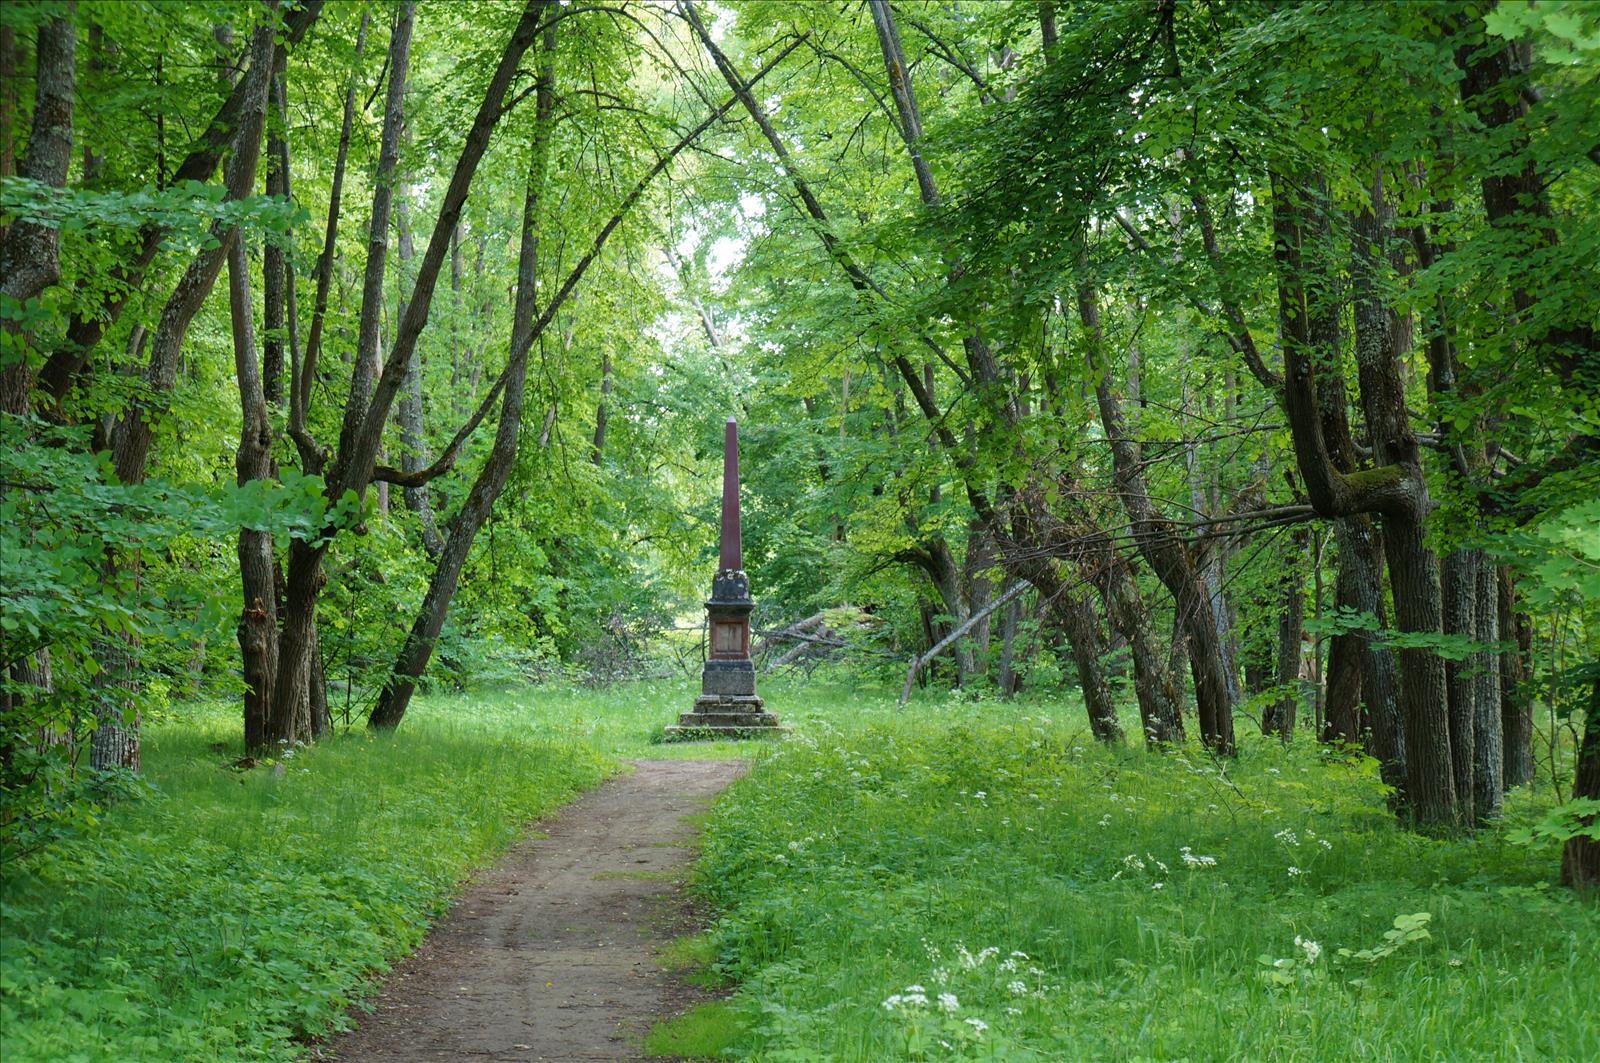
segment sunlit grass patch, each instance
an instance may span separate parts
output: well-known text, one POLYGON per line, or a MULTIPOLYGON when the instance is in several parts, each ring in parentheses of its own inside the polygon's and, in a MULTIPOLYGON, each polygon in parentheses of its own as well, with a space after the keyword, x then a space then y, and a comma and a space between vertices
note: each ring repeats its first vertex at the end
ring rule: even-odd
POLYGON ((745 1020, 740 1012, 720 1000, 702 1004, 679 1016, 657 1023, 646 1034, 643 1045, 644 1054, 650 1058, 662 1057, 698 1059, 720 1056, 745 1034, 745 1020))

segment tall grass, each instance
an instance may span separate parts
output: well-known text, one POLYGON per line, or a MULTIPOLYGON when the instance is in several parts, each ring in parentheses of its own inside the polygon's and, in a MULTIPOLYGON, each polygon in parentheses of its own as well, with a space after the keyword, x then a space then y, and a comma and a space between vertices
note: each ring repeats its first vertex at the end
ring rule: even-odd
MULTIPOLYGON (((1397 828, 1370 761, 1331 756, 1308 741, 1247 740, 1237 762, 1216 762, 1196 748, 1165 754, 1099 747, 1084 733, 1080 710, 1039 704, 923 707, 901 715, 858 698, 845 700, 761 761, 716 807, 699 870, 700 884, 723 914, 714 931, 722 972, 734 978, 748 1032, 734 1056, 763 1060, 1600 1060, 1600 911, 1552 885, 1556 851, 1509 844, 1503 828, 1455 839, 1426 838, 1397 828)), ((1525 821, 1551 800, 1548 791, 1513 794, 1508 820, 1525 821)))

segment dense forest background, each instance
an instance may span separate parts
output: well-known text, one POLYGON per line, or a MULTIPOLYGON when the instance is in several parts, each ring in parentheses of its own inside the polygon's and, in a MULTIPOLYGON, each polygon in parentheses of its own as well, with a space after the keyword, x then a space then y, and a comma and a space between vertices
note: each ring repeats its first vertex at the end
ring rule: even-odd
POLYGON ((1365 749, 1405 822, 1452 831, 1491 821, 1541 758, 1568 780, 1544 830, 1566 841, 1566 880, 1600 879, 1600 665, 1600 9, 1581 3, 625 3, 77 2, 0 7, 3 266, 0 781, 7 846, 27 852, 80 825, 139 771, 140 724, 197 695, 237 697, 245 752, 269 751, 357 726, 399 727, 415 689, 561 677, 600 683, 677 668, 692 650, 713 556, 721 424, 736 415, 743 442, 746 554, 769 665, 835 668, 899 685, 910 660, 941 650, 915 678, 983 700, 1072 685, 1098 738, 1235 753, 1240 732, 1295 733, 1365 749))

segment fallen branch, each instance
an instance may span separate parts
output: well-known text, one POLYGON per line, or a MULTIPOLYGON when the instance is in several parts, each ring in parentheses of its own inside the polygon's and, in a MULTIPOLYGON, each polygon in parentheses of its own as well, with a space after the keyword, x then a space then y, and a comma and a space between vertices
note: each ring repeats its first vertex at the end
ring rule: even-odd
POLYGON ((903 709, 908 702, 912 686, 919 671, 978 624, 1031 586, 1027 581, 1019 581, 952 631, 921 656, 912 660, 897 707, 903 709))

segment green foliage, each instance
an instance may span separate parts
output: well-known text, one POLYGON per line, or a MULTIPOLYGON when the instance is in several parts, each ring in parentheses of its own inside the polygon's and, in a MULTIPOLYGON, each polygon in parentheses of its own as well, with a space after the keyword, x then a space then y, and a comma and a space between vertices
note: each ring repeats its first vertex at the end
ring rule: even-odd
POLYGON ((759 761, 714 809, 699 870, 700 887, 723 913, 712 931, 752 1032, 732 1052, 745 1059, 1284 1059, 1589 1058, 1599 1051, 1583 957, 1600 950, 1600 926, 1591 903, 1547 888, 1555 842, 1539 837, 1535 854, 1509 842, 1509 830, 1543 816, 1553 797, 1547 785, 1511 796, 1507 830, 1459 840, 1419 838, 1392 823, 1370 760, 1329 758, 1311 742, 1247 741, 1237 763, 1105 748, 1089 739, 1076 713, 1038 701, 959 715, 927 702, 897 717, 869 694, 810 710, 803 730, 759 761))
POLYGON ((372 978, 416 945, 466 873, 510 845, 529 821, 599 780, 613 762, 560 728, 537 727, 538 713, 473 714, 467 705, 423 704, 418 723, 393 736, 352 735, 284 754, 244 772, 229 765, 237 755, 237 725, 230 707, 192 708, 147 731, 144 765, 153 790, 145 799, 120 804, 91 834, 61 841, 21 863, 8 861, 3 882, 4 947, 0 949, 0 1053, 11 1061, 293 1059, 303 1052, 303 1039, 349 1025, 345 1010, 370 987, 372 978))

